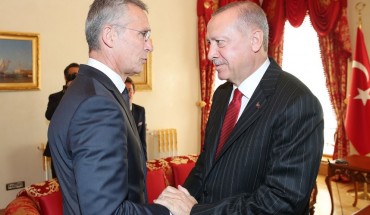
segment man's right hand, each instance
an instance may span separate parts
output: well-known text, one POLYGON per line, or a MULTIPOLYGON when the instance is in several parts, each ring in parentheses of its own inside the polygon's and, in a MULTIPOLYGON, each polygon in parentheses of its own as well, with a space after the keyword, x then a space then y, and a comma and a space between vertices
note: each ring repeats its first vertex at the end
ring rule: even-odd
POLYGON ((166 207, 170 210, 172 214, 177 215, 189 215, 193 206, 197 203, 196 199, 192 196, 190 194, 187 189, 179 185, 177 189, 173 187, 169 186, 162 192, 158 198, 158 199, 154 200, 154 203, 159 204, 160 204, 166 207))

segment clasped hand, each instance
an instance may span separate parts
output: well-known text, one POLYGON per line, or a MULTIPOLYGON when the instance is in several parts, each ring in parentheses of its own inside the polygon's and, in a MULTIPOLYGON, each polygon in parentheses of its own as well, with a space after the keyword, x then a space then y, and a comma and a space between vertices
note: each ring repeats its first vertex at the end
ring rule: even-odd
POLYGON ((173 215, 189 215, 192 208, 197 203, 196 199, 192 196, 190 194, 187 189, 179 185, 177 189, 173 187, 169 186, 162 192, 158 198, 158 199, 154 200, 154 203, 163 205, 169 209, 173 215))

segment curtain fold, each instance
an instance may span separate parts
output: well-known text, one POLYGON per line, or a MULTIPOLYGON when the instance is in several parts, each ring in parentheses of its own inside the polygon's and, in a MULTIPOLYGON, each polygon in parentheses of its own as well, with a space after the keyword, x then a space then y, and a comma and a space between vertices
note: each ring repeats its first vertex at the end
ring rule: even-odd
POLYGON ((347 107, 346 101, 348 60, 351 55, 351 48, 349 30, 347 14, 346 15, 347 7, 346 1, 342 1, 341 12, 340 10, 339 18, 333 30, 325 36, 319 37, 319 41, 323 65, 326 78, 326 83, 337 121, 337 128, 335 134, 335 142, 333 159, 342 158, 349 155, 349 141, 345 131, 344 123, 345 121, 345 115, 347 107))
POLYGON ((266 14, 269 25, 269 46, 273 47, 274 46, 278 46, 281 42, 283 38, 284 32, 284 27, 286 18, 285 9, 285 1, 283 0, 264 0, 262 4, 262 7, 266 14))
POLYGON ((208 44, 206 40, 206 30, 207 24, 210 19, 212 14, 218 7, 218 0, 198 0, 197 4, 198 26, 198 43, 199 61, 200 79, 201 95, 201 99, 205 105, 201 111, 201 152, 203 149, 205 132, 205 128, 207 123, 212 101, 214 80, 215 68, 212 62, 207 59, 208 48, 208 44))
POLYGON ((324 36, 332 32, 334 26, 336 25, 339 18, 340 13, 341 9, 341 1, 337 0, 328 0, 324 1, 316 0, 307 0, 309 14, 312 24, 312 25, 318 34, 320 36, 324 36))
POLYGON ((285 2, 286 4, 286 18, 292 26, 296 28, 300 26, 303 22, 306 15, 307 9, 307 1, 305 0, 290 0, 285 2))

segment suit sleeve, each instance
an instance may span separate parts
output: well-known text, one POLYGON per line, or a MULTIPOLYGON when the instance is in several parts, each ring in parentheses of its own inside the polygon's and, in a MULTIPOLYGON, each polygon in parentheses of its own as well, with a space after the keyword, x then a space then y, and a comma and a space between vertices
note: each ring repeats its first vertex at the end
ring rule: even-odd
MULTIPOLYGON (((250 194, 244 193, 224 199, 220 201, 209 204, 197 204, 192 209, 191 214, 281 214, 303 214, 308 208, 308 203, 310 196, 318 171, 321 159, 323 147, 323 115, 320 103, 313 95, 304 95, 297 98, 283 110, 271 117, 272 123, 270 141, 271 148, 264 181, 259 188, 250 194)), ((193 171, 192 179, 194 179, 200 176, 199 171, 193 171)), ((190 184, 189 188, 194 189, 190 184)), ((240 169, 240 171, 249 171, 245 170, 240 169)), ((200 180, 192 180, 196 182, 200 180)))
POLYGON ((82 214, 166 214, 170 213, 163 206, 138 204, 128 200, 128 180, 129 162, 127 154, 127 124, 124 120, 122 109, 116 102, 105 97, 96 96, 84 101, 77 110, 71 122, 69 133, 70 149, 72 153, 73 166, 75 171, 77 193, 79 200, 82 214))

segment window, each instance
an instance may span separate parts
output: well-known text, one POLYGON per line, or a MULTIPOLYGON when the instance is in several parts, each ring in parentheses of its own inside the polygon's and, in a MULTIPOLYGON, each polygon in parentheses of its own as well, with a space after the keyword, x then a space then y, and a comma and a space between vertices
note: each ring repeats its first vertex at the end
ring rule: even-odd
MULTIPOLYGON (((282 66, 283 70, 287 71, 295 76, 308 86, 313 93, 320 101, 323 109, 324 115, 324 155, 332 155, 334 151, 334 136, 337 126, 336 118, 331 103, 328 91, 326 87, 325 78, 320 54, 320 50, 317 35, 311 24, 308 16, 307 15, 302 25, 298 28, 292 27, 288 21, 285 25, 284 44, 284 49, 282 66)), ((215 76, 215 89, 226 81, 219 80, 216 71, 215 76)))
POLYGON ((334 151, 334 135, 337 125, 335 114, 333 109, 331 103, 327 87, 326 88, 325 77, 322 64, 318 39, 316 31, 312 27, 309 17, 307 15, 304 21, 299 28, 293 28, 287 20, 284 31, 284 46, 282 68, 295 76, 308 86, 315 96, 320 100, 324 114, 324 154, 328 155, 332 155, 334 151))

